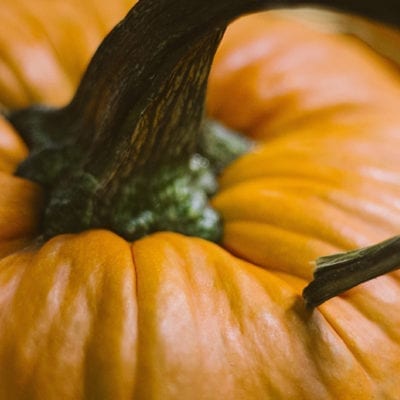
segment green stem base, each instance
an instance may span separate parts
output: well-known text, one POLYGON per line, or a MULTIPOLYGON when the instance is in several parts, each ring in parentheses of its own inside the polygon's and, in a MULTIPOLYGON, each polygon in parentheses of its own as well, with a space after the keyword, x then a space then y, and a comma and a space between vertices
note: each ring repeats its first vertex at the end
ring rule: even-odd
MULTIPOLYGON (((93 175, 81 169, 84 153, 76 146, 66 141, 59 140, 56 147, 48 138, 48 130, 34 129, 35 135, 28 138, 32 153, 19 167, 18 174, 43 185, 47 192, 48 200, 43 219, 43 233, 46 238, 67 232, 71 233, 93 228, 107 228, 117 233, 128 240, 134 240, 156 231, 169 230, 218 242, 222 235, 222 222, 219 215, 209 204, 208 198, 217 191, 217 175, 223 168, 252 147, 252 141, 228 129, 215 121, 208 120, 204 123, 198 146, 198 151, 188 158, 149 165, 120 180, 114 194, 104 193, 104 188, 99 180, 93 175), (61 179, 68 174, 68 180, 61 179)), ((27 114, 23 112, 21 119, 26 124, 30 115, 36 116, 34 109, 27 114)), ((14 125, 18 124, 17 113, 14 117, 14 125)), ((39 113, 47 111, 38 108, 39 113)))
POLYGON ((99 195, 101 188, 98 181, 91 175, 78 173, 65 185, 60 185, 55 187, 46 210, 44 224, 46 236, 53 236, 66 231, 75 232, 90 228, 105 227, 119 234, 129 240, 133 240, 155 231, 170 230, 204 238, 214 241, 219 241, 221 234, 221 222, 219 216, 208 204, 208 196, 215 192, 218 184, 207 160, 199 155, 194 155, 187 161, 166 165, 153 171, 149 170, 139 171, 137 175, 128 178, 120 184, 118 190, 111 198, 99 195), (67 213, 65 207, 65 198, 69 199, 67 213))

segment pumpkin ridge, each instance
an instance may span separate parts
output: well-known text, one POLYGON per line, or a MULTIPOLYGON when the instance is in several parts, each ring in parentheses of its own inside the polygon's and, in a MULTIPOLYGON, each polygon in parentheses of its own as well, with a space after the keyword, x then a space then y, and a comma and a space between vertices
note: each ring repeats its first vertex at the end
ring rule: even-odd
MULTIPOLYGON (((385 289, 385 293, 389 290, 395 292, 397 286, 396 275, 396 271, 395 271, 379 277, 379 282, 374 281, 375 286, 373 289, 369 283, 365 283, 357 287, 352 289, 352 296, 347 296, 342 295, 342 298, 354 305, 360 312, 380 329, 385 335, 389 337, 393 344, 399 343, 399 334, 396 330, 396 324, 392 324, 390 323, 398 321, 398 316, 396 320, 395 313, 389 311, 392 318, 386 315, 383 317, 375 313, 379 308, 381 304, 387 307, 395 307, 395 301, 386 301, 387 293, 381 295, 383 285, 384 287, 389 286, 389 289, 385 289), (371 302, 377 299, 380 303, 373 308, 372 309, 371 302), (384 318, 386 323, 381 323, 384 318)), ((397 296, 394 293, 392 297, 397 296)))
MULTIPOLYGON (((89 39, 93 40, 95 35, 97 38, 96 42, 100 42, 102 37, 110 28, 110 23, 99 17, 99 6, 88 5, 88 2, 65 3, 61 6, 56 2, 50 5, 55 9, 48 12, 55 13, 57 18, 61 17, 61 21, 56 21, 61 25, 67 17, 76 20, 75 24, 78 24, 80 19, 84 18, 88 19, 90 15, 90 26, 85 27, 87 31, 92 30, 88 38, 82 38, 89 47, 89 39), (93 22, 95 21, 97 27, 95 29, 93 22), (69 12, 64 12, 66 8, 69 12)), ((86 66, 88 60, 85 59, 84 65, 80 65, 78 70, 71 71, 68 69, 71 65, 65 62, 65 56, 62 55, 63 50, 54 40, 50 26, 56 22, 53 21, 49 22, 43 14, 43 8, 50 6, 46 4, 42 7, 36 5, 32 7, 32 3, 28 2, 23 7, 32 19, 34 19, 43 32, 53 50, 60 62, 59 63, 64 69, 65 74, 69 79, 71 83, 70 97, 72 94, 72 90, 77 84, 78 74, 81 75, 83 71, 81 69, 86 66)), ((113 5, 118 3, 111 3, 111 5, 107 5, 108 9, 113 5)), ((79 31, 84 31, 80 27, 79 31)), ((123 11, 120 16, 122 19, 123 11)), ((88 47, 87 53, 90 52, 88 47)))
POLYGON ((29 102, 33 100, 31 90, 28 83, 26 81, 21 74, 21 73, 16 62, 14 62, 14 58, 12 55, 1 53, 2 58, 10 68, 10 72, 11 72, 21 88, 21 92, 25 93, 27 102, 29 102))
POLYGON ((215 195, 213 199, 214 205, 221 196, 229 196, 230 192, 234 193, 235 190, 249 191, 254 190, 263 186, 269 190, 273 190, 295 196, 302 195, 303 191, 307 195, 312 193, 322 201, 341 209, 350 214, 354 213, 358 214, 359 218, 369 218, 369 221, 376 224, 380 224, 388 230, 387 236, 397 233, 396 217, 399 208, 393 204, 393 198, 384 195, 381 191, 371 192, 362 188, 358 188, 344 187, 338 184, 333 185, 322 181, 317 183, 307 180, 302 180, 286 178, 286 179, 279 178, 279 180, 273 178, 261 177, 240 182, 229 187, 215 195), (357 205, 362 203, 370 205, 371 211, 362 210, 357 205))
MULTIPOLYGON (((91 308, 93 317, 91 322, 87 340, 84 347, 84 358, 82 362, 82 368, 84 372, 83 383, 83 392, 87 398, 95 396, 113 398, 117 397, 111 385, 104 383, 103 385, 99 384, 102 380, 103 369, 107 369, 110 360, 105 357, 104 354, 99 354, 98 347, 102 340, 102 335, 97 332, 102 332, 107 317, 104 318, 103 311, 109 300, 107 294, 107 283, 112 280, 103 270, 101 287, 97 290, 102 294, 96 297, 96 303, 93 312, 93 305, 91 308), (99 376, 95 375, 97 371, 92 368, 93 363, 99 365, 99 376)), ((114 348, 115 357, 123 359, 128 364, 132 367, 137 364, 136 354, 132 359, 128 359, 128 355, 133 351, 124 345, 114 348)), ((118 398, 126 396, 126 398, 132 396, 133 390, 133 383, 137 374, 136 367, 133 376, 127 377, 126 371, 123 371, 125 376, 123 378, 125 388, 118 393, 118 398)), ((123 321, 119 321, 110 314, 109 318, 113 318, 113 328, 117 328, 122 329, 123 321)), ((137 280, 135 277, 133 285, 136 296, 132 302, 137 302, 137 280)), ((103 339, 110 346, 111 339, 116 339, 113 337, 103 339)), ((98 269, 104 270, 107 266, 105 262, 103 265, 99 265, 98 269)), ((132 267, 132 274, 136 275, 136 268, 132 267)), ((131 315, 131 319, 135 319, 137 325, 137 314, 136 318, 131 315)), ((114 376, 113 379, 118 382, 118 378, 114 376)), ((137 344, 135 347, 135 354, 138 346, 137 344)))
MULTIPOLYGON (((343 332, 339 329, 337 324, 333 322, 334 320, 329 317, 329 313, 326 309, 325 305, 317 309, 320 315, 326 322, 329 326, 335 333, 337 337, 343 344, 352 358, 356 361, 358 366, 363 372, 370 385, 370 391, 377 391, 373 388, 374 386, 374 381, 369 371, 368 371, 359 355, 354 349, 350 342, 343 336, 343 332)), ((341 295, 336 297, 341 301, 347 301, 341 298, 341 295)), ((371 396, 371 400, 374 398, 371 396)))
MULTIPOLYGON (((374 141, 379 139, 375 137, 371 138, 367 138, 367 132, 360 138, 356 136, 355 128, 351 133, 358 139, 359 147, 354 147, 353 141, 346 139, 347 128, 342 137, 335 137, 336 146, 342 150, 342 152, 329 151, 325 146, 333 144, 332 138, 327 137, 309 138, 309 140, 302 139, 301 142, 298 137, 297 140, 285 138, 280 138, 261 147, 257 154, 249 154, 247 162, 267 161, 271 162, 289 158, 293 160, 302 159, 323 166, 335 168, 346 171, 351 167, 353 169, 347 173, 358 173, 363 171, 363 167, 366 162, 370 160, 369 168, 374 168, 378 170, 387 171, 388 174, 397 171, 395 167, 390 161, 396 160, 394 151, 387 151, 387 159, 381 159, 375 155, 371 155, 367 153, 365 147, 374 144, 374 141)), ((394 123, 393 128, 399 126, 394 123)))
MULTIPOLYGON (((52 96, 52 91, 43 84, 43 77, 45 73, 48 79, 52 78, 56 75, 60 85, 65 84, 66 76, 60 68, 60 65, 55 61, 54 57, 49 58, 48 55, 55 56, 49 51, 49 43, 45 39, 44 35, 35 35, 23 26, 10 24, 7 25, 7 35, 15 33, 16 38, 14 47, 8 46, 3 44, 1 54, 7 65, 11 67, 15 77, 18 81, 23 89, 24 94, 27 96, 28 104, 38 100, 38 94, 42 95, 41 91, 48 90, 44 95, 52 96), (24 65, 28 64, 27 59, 21 59, 21 45, 25 50, 29 49, 27 43, 31 44, 31 48, 37 52, 41 51, 40 55, 43 61, 42 68, 40 72, 36 69, 23 68, 20 64, 24 65), (51 65, 51 74, 47 68, 51 65), (43 51, 45 51, 45 55, 43 58, 43 51), (37 44, 40 43, 43 47, 37 44)), ((0 35, 0 41, 3 41, 3 35, 0 35)), ((14 21, 11 15, 10 21, 14 21)), ((24 105, 18 104, 18 108, 24 105)))
POLYGON ((326 129, 325 126, 337 126, 343 124, 351 124, 352 122, 364 117, 365 114, 376 115, 388 113, 386 107, 381 111, 376 109, 373 104, 359 104, 354 101, 350 101, 339 104, 326 105, 319 107, 313 107, 309 110, 301 110, 301 114, 297 114, 292 120, 284 121, 275 121, 274 125, 270 125, 268 119, 262 119, 257 127, 254 128, 253 135, 263 142, 265 141, 285 139, 292 135, 298 138, 299 131, 314 131, 316 128, 321 129, 326 129), (340 123, 334 122, 339 119, 340 123))
POLYGON ((368 221, 368 224, 372 223, 376 226, 380 225, 382 233, 378 233, 383 237, 388 237, 397 233, 397 227, 393 220, 394 214, 389 216, 382 215, 384 211, 387 215, 387 209, 382 208, 382 212, 375 212, 375 210, 380 208, 378 202, 368 201, 368 202, 360 196, 357 196, 354 192, 354 196, 347 196, 350 200, 354 199, 361 204, 369 206, 367 211, 364 207, 362 210, 360 208, 334 198, 322 198, 321 201, 341 209, 345 213, 360 220, 368 221), (388 225, 392 225, 389 229, 388 225))
MULTIPOLYGON (((25 311, 20 309, 20 323, 29 322, 29 327, 15 336, 12 348, 34 348, 32 358, 36 366, 31 369, 34 376, 24 387, 24 395, 34 389, 34 382, 42 382, 46 398, 77 398, 69 392, 77 393, 75 387, 82 388, 80 373, 85 370, 85 363, 91 361, 90 374, 95 363, 97 367, 95 373, 98 379, 90 383, 98 388, 107 388, 121 394, 126 389, 119 390, 133 378, 128 376, 132 366, 132 355, 135 331, 130 324, 135 325, 134 300, 125 302, 127 294, 131 293, 132 285, 126 277, 133 276, 132 269, 128 270, 124 262, 131 262, 130 246, 120 238, 105 231, 94 231, 78 235, 68 235, 60 236, 48 242, 34 253, 34 257, 27 256, 27 268, 23 284, 18 287, 19 292, 13 298, 17 303, 29 291, 35 293, 25 311), (45 308, 37 306, 37 302, 44 302, 52 308, 54 317, 53 321, 44 320, 50 328, 39 337, 47 341, 48 345, 43 344, 43 351, 34 346, 23 346, 21 340, 34 340, 34 336, 39 334, 36 324, 41 330, 43 326, 40 320, 45 308), (58 283, 64 285, 67 296, 63 296, 56 302, 52 301, 51 290, 59 297, 61 293, 52 282, 46 281, 49 276, 49 270, 58 283), (104 250, 99 251, 97 247, 101 242, 118 247, 114 250, 115 258, 103 244, 104 250), (54 397, 53 380, 49 378, 64 379, 64 384, 56 386, 60 392, 54 397), (68 281, 57 275, 57 271, 66 269, 70 272, 68 281), (82 264, 79 259, 94 251, 96 252, 88 263, 82 264), (39 285, 30 278, 34 275, 38 277, 44 274, 47 276, 39 285), (97 323, 101 323, 102 330, 94 332, 97 323), (73 369, 66 379, 61 373, 73 369), (117 252, 122 244, 124 252, 117 252), (107 369, 111 365, 111 374, 107 369), (87 318, 82 315, 88 312, 87 318), (122 330, 121 335, 117 333, 122 330)), ((117 394, 109 398, 126 398, 117 394)), ((21 375, 21 371, 15 370, 14 373, 21 375)), ((19 365, 15 368, 24 367, 19 365)))
MULTIPOLYGON (((229 270, 233 267, 236 272, 236 263, 237 261, 239 269, 237 272, 239 274, 234 276, 236 282, 240 284, 237 289, 238 289, 240 293, 244 284, 244 281, 248 281, 248 283, 252 288, 255 284, 261 292, 266 296, 265 301, 269 304, 273 304, 275 297, 279 298, 279 294, 275 292, 272 288, 277 282, 281 282, 282 285, 279 285, 279 290, 275 290, 280 293, 286 298, 285 303, 285 308, 287 303, 290 308, 289 304, 292 304, 294 296, 297 300, 300 300, 300 295, 299 290, 295 292, 291 285, 284 281, 279 277, 268 271, 261 270, 255 266, 243 261, 239 260, 235 261, 235 259, 223 250, 209 243, 196 238, 187 238, 183 236, 174 234, 166 233, 161 233, 159 234, 155 234, 147 238, 135 242, 136 247, 138 244, 140 247, 145 243, 155 249, 155 243, 161 244, 157 241, 160 240, 168 242, 168 246, 172 245, 179 253, 179 257, 186 261, 183 261, 184 265, 181 267, 186 271, 181 271, 183 278, 186 279, 188 270, 187 271, 186 265, 192 264, 190 267, 192 275, 197 273, 200 269, 201 271, 201 266, 197 264, 197 260, 202 258, 199 253, 197 257, 194 257, 193 246, 190 246, 193 242, 194 246, 205 251, 205 258, 210 257, 210 253, 211 247, 216 251, 215 255, 221 253, 226 255, 221 259, 219 255, 216 257, 217 265, 212 265, 204 260, 199 261, 201 265, 204 261, 204 268, 208 270, 211 269, 209 278, 212 280, 215 279, 215 268, 217 268, 220 273, 224 273, 228 274, 227 277, 229 279, 231 278, 229 270), (186 260, 187 253, 189 250, 193 254, 192 263, 187 263, 186 260), (176 242, 174 244, 174 239, 170 238, 176 238, 176 242), (226 258, 226 262, 222 260, 226 258), (263 276, 262 280, 259 276, 263 276), (228 260, 232 258, 232 261, 228 260), (226 268, 223 266, 226 265, 226 268)), ((249 301, 245 303, 247 307, 252 308, 255 315, 254 317, 261 323, 262 315, 262 310, 256 311, 258 309, 256 305, 251 306, 253 302, 249 301)), ((164 249, 159 254, 165 254, 161 257, 170 259, 171 266, 167 265, 161 267, 167 271, 173 265, 180 264, 172 257, 167 255, 164 249)), ((140 392, 140 394, 148 398, 152 395, 165 398, 177 398, 173 396, 168 397, 167 395, 163 395, 159 393, 147 392, 144 393, 140 392)), ((139 259, 143 257, 148 257, 153 258, 153 255, 148 255, 145 253, 145 249, 140 249, 142 254, 139 258, 134 261, 140 265, 143 260, 139 259)), ((159 277, 154 279, 160 282, 166 282, 162 285, 168 287, 174 279, 171 280, 159 277)), ((251 319, 246 323, 246 327, 244 330, 242 329, 243 334, 250 334, 251 330, 249 325, 252 325, 251 319)), ((197 281, 197 285, 202 285, 200 286, 207 290, 210 286, 201 280, 197 281)), ((168 352, 171 351, 171 352, 178 351, 178 347, 174 350, 175 346, 170 345, 164 350, 168 352)), ((251 362, 253 361, 249 360, 249 368, 257 368, 257 361, 251 362), (254 367, 251 366, 254 364, 254 367)), ((148 263, 160 265, 160 263, 154 261, 159 257, 157 256, 148 263)), ((260 347, 262 350, 262 341, 258 342, 256 340, 255 345, 260 347)), ((184 384, 182 387, 183 392, 180 392, 180 394, 184 393, 188 389, 184 384)), ((227 300, 229 300, 229 296, 227 291, 223 298, 228 297, 227 300)), ((209 308, 210 316, 213 312, 213 308, 209 308)), ((165 302, 162 296, 160 301, 164 304, 165 302)), ((159 313, 165 314, 165 311, 160 310, 159 313)), ((265 322, 268 327, 268 316, 265 322)), ((246 295, 247 297, 250 293, 247 289, 246 295)), ((225 346, 228 346, 230 341, 228 340, 225 346)), ((248 316, 249 312, 242 315, 244 316, 248 316)), ((202 295, 207 297, 207 293, 203 293, 202 295)), ((198 398, 205 398, 200 394, 198 398)), ((160 323, 156 325, 158 327, 163 324, 160 323)), ((246 350, 251 352, 251 347, 246 350)), ((265 356, 263 357, 260 356, 260 362, 265 356)), ((157 382, 157 377, 152 380, 157 382)), ((268 392, 269 393, 273 392, 271 388, 268 392)), ((182 338, 185 343, 187 339, 182 338)), ((249 287, 246 283, 244 287, 249 287)), ((171 298, 175 298, 174 297, 171 293, 171 298)), ((168 372, 164 372, 164 375, 169 373, 168 372)), ((159 294, 153 295, 159 297, 159 294)), ((209 315, 203 316, 209 318, 209 315)), ((280 390, 277 390, 277 393, 280 393, 280 390)), ((137 392, 138 398, 143 398, 139 396, 137 392)), ((211 254, 215 254, 213 250, 211 254)), ((224 282, 220 282, 224 286, 224 282)), ((155 288, 155 292, 158 293, 158 292, 155 288)), ((234 310, 229 311, 234 313, 234 310)), ((164 357, 160 356, 161 360, 164 357)), ((184 359, 179 359, 183 362, 184 359)), ((196 325, 194 322, 193 324, 195 327, 196 325)), ((189 293, 188 296, 192 296, 189 293)), ((255 358, 259 358, 256 355, 255 358)), ((196 379, 194 376, 192 379, 196 379)), ((238 297, 236 295, 235 299, 238 297)), ((221 355, 222 359, 224 357, 221 355)), ((211 396, 210 398, 215 398, 211 396)), ((153 293, 153 290, 150 292, 153 293)), ((309 312, 306 313, 309 315, 309 312)), ((162 337, 159 338, 162 340, 162 337)), ((161 247, 163 248, 163 244, 161 247)), ((175 299, 179 303, 179 301, 175 299)))
MULTIPOLYGON (((383 378, 376 375, 376 373, 369 364, 366 359, 368 356, 368 351, 357 348, 357 342, 349 336, 349 331, 344 328, 341 328, 339 323, 335 317, 330 315, 326 306, 324 304, 319 310, 329 324, 341 339, 360 367, 365 373, 371 385, 371 389, 374 393, 373 396, 379 396, 376 398, 388 399, 392 399, 392 397, 387 395, 381 391, 381 386, 380 384, 383 378)), ((356 313, 362 314, 362 312, 350 302, 343 298, 339 295, 335 301, 342 302, 345 304, 348 309, 357 311, 356 313)), ((368 336, 371 332, 365 331, 364 332, 368 336)))
POLYGON ((13 155, 12 155, 7 151, 0 148, 0 172, 8 173, 9 172, 13 172, 13 171, 18 163, 17 157, 13 155))
POLYGON ((67 72, 64 67, 62 63, 62 58, 58 50, 55 45, 51 39, 51 37, 46 29, 46 27, 42 20, 38 19, 40 18, 32 12, 31 9, 27 10, 24 9, 24 19, 29 20, 29 24, 35 26, 35 35, 38 35, 37 31, 41 31, 39 35, 42 41, 46 43, 46 48, 48 45, 48 52, 53 54, 55 60, 60 69, 60 73, 61 72, 71 88, 74 87, 75 83, 74 79, 67 72))
MULTIPOLYGON (((263 223, 251 222, 247 220, 237 220, 232 222, 226 221, 225 235, 223 242, 223 246, 239 259, 259 266, 270 271, 284 272, 308 281, 312 279, 313 263, 315 259, 323 254, 333 254, 341 252, 346 250, 319 239, 321 238, 301 234, 272 225, 263 223), (306 264, 292 260, 292 265, 288 264, 281 264, 285 262, 284 252, 295 251, 287 245, 287 249, 282 249, 282 242, 279 249, 268 247, 268 242, 265 238, 262 240, 263 244, 262 251, 257 254, 254 250, 250 253, 250 248, 248 243, 244 243, 245 234, 240 238, 232 237, 234 232, 239 229, 240 226, 245 224, 248 229, 255 231, 257 229, 266 230, 273 235, 279 235, 286 238, 291 243, 295 242, 294 237, 297 243, 302 243, 297 250, 300 254, 300 249, 307 242, 308 258, 304 260, 306 264), (267 251, 272 252, 277 260, 273 263, 271 259, 271 255, 266 254, 267 251), (278 260, 278 253, 280 256, 278 260)), ((302 258, 306 257, 303 250, 302 258)))
POLYGON ((1 239, 26 239, 36 235, 39 221, 42 204, 42 194, 38 186, 21 178, 14 177, 4 172, 0 172, 0 183, 3 191, 0 195, 0 217, 1 231, 0 235, 1 239))
MULTIPOLYGON (((19 68, 17 67, 17 63, 13 56, 7 52, 4 53, 2 50, 2 59, 8 67, 11 67, 10 71, 14 76, 17 80, 19 84, 23 87, 25 93, 29 93, 29 86, 23 80, 19 73, 19 68)), ((10 10, 10 6, 6 4, 4 9, 2 6, 1 13, 8 13, 10 10)), ((12 21, 14 17, 12 7, 11 15, 7 16, 5 19, 2 14, 3 19, 12 21)), ((22 29, 21 31, 21 26, 18 26, 18 30, 24 34, 26 32, 22 29)), ((1 48, 6 48, 6 46, 2 44, 1 48)), ((0 36, 0 40, 2 41, 2 36, 0 36)))
MULTIPOLYGON (((393 199, 397 196, 389 196, 385 194, 381 188, 373 193, 363 186, 355 188, 351 186, 344 186, 344 183, 330 184, 324 182, 320 182, 318 185, 326 196, 322 198, 331 200, 331 196, 328 197, 326 191, 332 191, 334 194, 337 193, 345 195, 359 197, 361 201, 362 198, 377 204, 382 203, 387 209, 392 208, 391 212, 398 211, 400 208, 393 203, 393 199)), ((278 189, 291 191, 302 190, 306 189, 307 191, 312 190, 318 187, 314 182, 303 180, 305 181, 291 180, 296 184, 292 186, 290 180, 288 180, 286 185, 284 180, 280 178, 280 182, 284 182, 284 186, 277 185, 278 189)), ((271 185, 271 183, 266 183, 266 185, 271 185)), ((275 185, 277 182, 273 182, 275 185)))
MULTIPOLYGON (((84 9, 86 8, 85 12, 83 13, 88 14, 95 17, 93 18, 96 22, 97 27, 98 26, 99 31, 104 32, 105 32, 110 29, 110 28, 103 18, 101 16, 99 11, 99 7, 94 6, 90 1, 85 1, 87 2, 80 2, 79 1, 78 6, 84 9)), ((136 3, 136 0, 131 3, 136 3)), ((122 19, 123 15, 121 15, 122 19)))
POLYGON ((269 187, 245 188, 231 188, 217 195, 213 202, 214 206, 219 210, 226 221, 246 220, 275 226, 282 229, 310 237, 318 238, 338 248, 349 250, 354 247, 361 246, 385 238, 385 231, 380 229, 376 224, 372 230, 363 218, 348 212, 344 209, 324 200, 319 193, 315 194, 308 192, 303 196, 278 189, 270 189, 269 187), (312 210, 306 207, 308 202, 314 205, 312 210), (326 215, 330 216, 331 221, 327 222, 326 215), (232 205, 237 203, 241 206, 232 205))
MULTIPOLYGON (((329 322, 325 317, 323 311, 323 307, 319 309, 312 313, 308 310, 302 308, 302 303, 296 304, 294 302, 292 308, 294 309, 295 313, 300 319, 302 323, 304 323, 305 328, 308 329, 309 325, 307 320, 311 318, 311 316, 315 318, 322 318, 326 323, 330 329, 335 332, 337 338, 346 348, 348 352, 351 356, 356 361, 359 368, 364 371, 370 381, 370 377, 365 370, 364 366, 355 356, 347 344, 336 330, 329 322)), ((280 276, 279 271, 277 275, 274 271, 256 268, 254 269, 255 264, 250 264, 246 261, 240 261, 245 264, 246 264, 255 271, 256 274, 267 272, 274 280, 277 279, 283 282, 283 286, 287 287, 289 291, 291 291, 297 295, 299 295, 301 292, 280 276)), ((315 367, 318 373, 321 382, 325 385, 326 379, 326 372, 323 371, 322 363, 321 362, 315 363, 315 367)), ((315 343, 309 340, 309 345, 311 357, 313 358, 315 350, 315 343)), ((303 280, 303 277, 298 279, 303 280)))
POLYGON ((326 164, 322 161, 310 160, 306 159, 301 161, 295 170, 291 166, 285 165, 285 161, 278 158, 278 162, 271 163, 268 167, 265 161, 270 161, 266 156, 265 160, 261 157, 255 158, 257 162, 253 164, 249 154, 242 157, 225 169, 223 177, 220 180, 221 188, 224 189, 234 184, 264 177, 275 178, 282 178, 301 179, 327 183, 332 184, 348 184, 357 179, 375 182, 381 184, 385 183, 390 184, 396 180, 396 175, 378 168, 372 169, 361 168, 351 171, 339 165, 330 165, 326 164), (263 160, 264 168, 260 164, 263 160), (374 172, 374 174, 369 175, 370 172, 374 172))
POLYGON ((19 102, 27 104, 29 100, 24 92, 23 86, 19 80, 16 76, 12 68, 7 65, 4 59, 0 61, 0 69, 1 75, 5 77, 5 81, 0 79, 0 93, 5 97, 0 99, 0 114, 6 113, 7 108, 17 107, 19 102))

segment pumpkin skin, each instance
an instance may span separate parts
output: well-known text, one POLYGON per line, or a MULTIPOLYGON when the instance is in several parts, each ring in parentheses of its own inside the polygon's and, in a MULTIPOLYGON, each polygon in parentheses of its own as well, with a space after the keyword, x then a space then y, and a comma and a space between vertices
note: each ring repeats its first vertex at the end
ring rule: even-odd
MULTIPOLYGON (((229 166, 221 176, 221 189, 212 202, 225 218, 224 248, 203 240, 163 231, 130 244, 110 231, 94 230, 74 235, 60 235, 43 244, 36 241, 42 201, 41 188, 11 174, 28 152, 15 131, 1 119, 0 160, 2 190, 0 196, 0 399, 221 399, 397 399, 400 373, 400 275, 396 272, 361 285, 311 311, 305 308, 300 292, 312 275, 312 261, 319 256, 370 244, 399 232, 400 161, 396 155, 398 144, 400 81, 396 69, 355 40, 318 32, 292 20, 272 13, 243 18, 231 26, 216 58, 209 86, 209 113, 259 140, 259 148, 229 166)), ((22 0, 7 0, 1 12, 5 14, 1 37, 1 104, 6 110, 37 102, 60 104, 68 100, 95 45, 130 4, 121 2, 35 2, 35 7, 22 0), (32 71, 43 71, 43 62, 51 73, 35 75, 32 71), (59 21, 75 21, 68 29, 59 21), (65 9, 77 16, 65 18, 65 9), (22 61, 29 54, 29 65, 22 61)))

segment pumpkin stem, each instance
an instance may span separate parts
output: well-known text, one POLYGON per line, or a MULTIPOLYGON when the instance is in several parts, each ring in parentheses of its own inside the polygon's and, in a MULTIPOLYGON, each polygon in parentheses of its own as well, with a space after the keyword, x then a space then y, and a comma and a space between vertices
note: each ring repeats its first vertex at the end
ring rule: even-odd
MULTIPOLYGON (((19 175, 40 183, 47 189, 48 200, 43 219, 43 228, 45 236, 97 227, 110 228, 130 240, 156 230, 166 229, 216 240, 221 236, 221 225, 218 214, 210 206, 207 199, 216 189, 215 172, 211 165, 215 155, 212 144, 206 144, 206 138, 218 138, 217 142, 232 153, 225 159, 230 161, 249 146, 241 140, 233 140, 232 135, 204 134, 204 102, 208 75, 214 54, 228 23, 239 15, 278 5, 302 5, 299 0, 188 0, 140 0, 121 23, 116 26, 100 46, 89 66, 72 101, 61 109, 34 107, 12 113, 9 118, 31 149, 30 155, 17 171, 19 175), (213 153, 208 157, 210 148, 213 153)), ((338 0, 329 0, 325 4, 358 10, 357 6, 338 0)), ((364 1, 359 11, 369 11, 364 1)), ((215 124, 207 131, 220 130, 215 124)), ((373 11, 379 11, 381 6, 377 4, 373 11)), ((225 164, 218 160, 218 169, 225 164)), ((324 0, 314 2, 324 5, 324 0)))
POLYGON ((339 254, 332 255, 319 258, 316 262, 317 265, 314 274, 314 280, 303 290, 303 296, 307 304, 313 308, 355 286, 359 284, 400 268, 400 236, 396 236, 380 243, 364 248, 339 254))
POLYGON ((204 106, 207 81, 213 57, 227 24, 242 13, 254 11, 265 3, 261 0, 141 0, 103 41, 93 58, 72 101, 62 109, 35 107, 12 113, 9 118, 31 148, 30 157, 19 167, 18 174, 41 183, 47 189, 48 202, 44 217, 44 231, 47 236, 96 227, 106 227, 132 239, 155 230, 169 229, 217 240, 221 233, 219 218, 206 199, 216 188, 215 174, 206 154, 197 154, 213 147, 204 143, 206 139, 231 142, 223 147, 231 150, 229 161, 248 148, 247 143, 233 135, 220 134, 221 128, 214 124, 204 125, 204 106))

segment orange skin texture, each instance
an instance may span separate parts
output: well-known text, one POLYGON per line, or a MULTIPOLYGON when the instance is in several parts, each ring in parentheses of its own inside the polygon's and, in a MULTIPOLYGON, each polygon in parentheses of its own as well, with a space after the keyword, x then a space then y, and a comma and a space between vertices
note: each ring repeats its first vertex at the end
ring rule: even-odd
MULTIPOLYGON (((216 58, 210 79, 208 109, 213 116, 257 139, 257 148, 228 167, 220 177, 221 190, 211 201, 225 219, 223 246, 169 232, 156 233, 130 244, 110 231, 95 230, 72 235, 60 235, 44 243, 38 237, 43 198, 40 186, 11 175, 28 150, 7 121, 0 119, 0 399, 72 399, 222 399, 323 399, 398 399, 400 383, 400 273, 394 272, 357 287, 311 311, 305 308, 300 292, 312 276, 313 262, 317 257, 370 244, 400 232, 400 135, 400 78, 395 68, 354 39, 319 32, 272 12, 244 18, 230 26, 216 58)), ((5 110, 34 103, 64 104, 71 96, 84 67, 98 42, 133 2, 36 0, 5 0, 0 12, 3 22, 0 28, 0 103, 5 110)))

